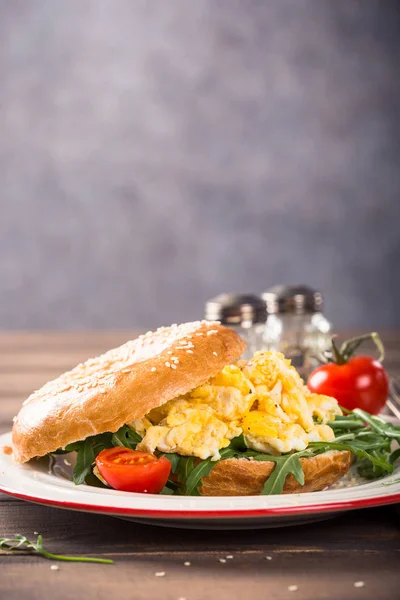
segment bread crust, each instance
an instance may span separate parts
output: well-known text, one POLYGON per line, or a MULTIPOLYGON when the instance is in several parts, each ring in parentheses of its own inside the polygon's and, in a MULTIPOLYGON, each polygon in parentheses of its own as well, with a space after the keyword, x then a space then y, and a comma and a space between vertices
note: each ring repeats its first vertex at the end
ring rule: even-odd
POLYGON ((232 330, 214 322, 201 321, 163 328, 148 333, 100 356, 89 360, 45 385, 26 400, 15 420, 12 432, 13 454, 16 461, 22 463, 34 457, 45 455, 69 444, 106 431, 114 432, 123 425, 144 416, 154 408, 203 384, 227 365, 238 359, 246 347, 245 342, 232 330))
MULTIPOLYGON (((202 479, 202 485, 199 493, 204 496, 245 496, 260 495, 266 481, 271 474, 275 466, 273 462, 242 459, 229 459, 218 462, 208 476, 202 479)), ((304 487, 300 485, 291 473, 287 478, 283 493, 288 494, 319 491, 335 482, 349 471, 353 458, 352 453, 348 451, 329 451, 314 457, 300 459, 303 468, 305 479, 304 487)))

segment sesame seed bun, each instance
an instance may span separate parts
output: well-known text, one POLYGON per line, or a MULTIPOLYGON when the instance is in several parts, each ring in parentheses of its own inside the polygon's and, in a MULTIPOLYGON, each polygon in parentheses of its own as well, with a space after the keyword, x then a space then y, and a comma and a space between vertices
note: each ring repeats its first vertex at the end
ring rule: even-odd
MULTIPOLYGON (((218 462, 208 476, 202 479, 202 485, 199 493, 204 496, 243 496, 260 495, 267 480, 275 467, 275 463, 267 461, 260 461, 244 459, 229 459, 218 462)), ((298 493, 319 491, 333 484, 349 471, 353 458, 352 453, 348 451, 329 451, 314 457, 300 459, 303 469, 305 481, 303 487, 299 484, 292 474, 288 475, 284 487, 284 494, 298 493)))
POLYGON ((45 385, 26 400, 15 420, 12 431, 13 453, 15 460, 21 463, 54 451, 69 444, 100 433, 117 431, 123 425, 144 416, 153 409, 180 395, 185 394, 217 374, 223 367, 239 358, 246 346, 245 342, 234 332, 218 323, 203 321, 162 328, 144 335, 98 357, 90 359, 45 385))

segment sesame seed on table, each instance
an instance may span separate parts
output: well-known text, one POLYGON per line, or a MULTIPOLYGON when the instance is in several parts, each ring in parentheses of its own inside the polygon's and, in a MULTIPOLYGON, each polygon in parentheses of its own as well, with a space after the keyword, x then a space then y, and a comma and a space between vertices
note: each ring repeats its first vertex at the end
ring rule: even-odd
MULTIPOLYGON (((350 512, 324 521, 293 527, 236 531, 179 530, 150 526, 101 515, 74 512, 32 504, 0 494, 0 535, 21 533, 34 540, 38 532, 43 535, 45 548, 56 554, 84 555, 115 559, 114 565, 55 562, 36 556, 0 552, 1 596, 10 600, 38 600, 45 597, 69 600, 84 595, 86 600, 103 600, 118 596, 141 599, 202 600, 215 597, 219 600, 274 598, 294 598, 304 600, 311 598, 340 599, 386 600, 397 598, 399 582, 398 569, 400 545, 400 508, 393 506, 350 512)), ((0 332, 0 434, 8 431, 23 401, 46 382, 79 364, 76 374, 76 389, 91 389, 90 369, 95 367, 96 361, 87 361, 88 357, 94 357, 135 337, 133 332, 71 333, 36 333, 0 332)), ((400 333, 388 332, 382 335, 386 350, 386 366, 393 375, 400 376, 400 333)), ((194 352, 189 332, 165 361, 171 369, 180 367, 179 358, 194 352)), ((125 355, 102 355, 111 371, 129 356, 128 350, 125 355)), ((144 335, 137 344, 144 357, 152 336, 144 335)), ((160 369, 169 370, 163 362, 151 370, 156 378, 160 369)), ((60 378, 57 384, 59 390, 69 386, 60 378)), ((105 376, 98 386, 106 388, 108 380, 105 376)), ((47 394, 55 390, 50 384, 47 394)))

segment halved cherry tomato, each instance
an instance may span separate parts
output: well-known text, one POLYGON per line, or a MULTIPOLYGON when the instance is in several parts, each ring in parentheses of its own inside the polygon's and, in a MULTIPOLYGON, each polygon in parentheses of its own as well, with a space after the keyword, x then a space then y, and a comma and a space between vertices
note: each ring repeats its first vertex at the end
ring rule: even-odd
POLYGON ((122 447, 116 447, 104 450, 96 457, 96 465, 101 475, 110 486, 117 490, 144 493, 159 493, 164 487, 168 479, 171 468, 171 463, 167 458, 163 457, 158 458, 150 453, 142 452, 122 447))

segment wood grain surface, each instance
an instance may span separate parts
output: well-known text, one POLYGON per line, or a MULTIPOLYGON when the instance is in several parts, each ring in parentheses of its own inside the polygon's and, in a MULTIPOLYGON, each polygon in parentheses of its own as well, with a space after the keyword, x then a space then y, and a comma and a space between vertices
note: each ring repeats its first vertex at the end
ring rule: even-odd
MULTIPOLYGON (((59 570, 50 570, 52 562, 39 557, 11 554, 0 551, 1 598, 24 600, 47 598, 99 600, 122 597, 128 599, 202 600, 214 598, 224 600, 240 598, 253 599, 274 599, 295 598, 303 600, 316 599, 393 599, 399 596, 400 520, 399 506, 351 512, 333 519, 309 525, 275 529, 225 532, 176 530, 151 527, 104 516, 67 511, 26 503, 0 494, 0 536, 17 532, 34 537, 34 531, 44 535, 45 547, 54 552, 115 558, 115 565, 77 564, 58 563, 59 570), (363 587, 355 587, 355 582, 363 582, 363 587)), ((133 337, 132 333, 8 333, 0 334, 0 433, 10 430, 12 418, 31 391, 87 357, 100 353, 133 337)), ((387 353, 386 364, 393 375, 400 376, 400 334, 387 332, 383 335, 387 353)))

